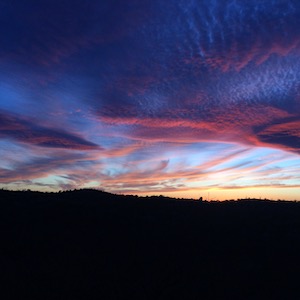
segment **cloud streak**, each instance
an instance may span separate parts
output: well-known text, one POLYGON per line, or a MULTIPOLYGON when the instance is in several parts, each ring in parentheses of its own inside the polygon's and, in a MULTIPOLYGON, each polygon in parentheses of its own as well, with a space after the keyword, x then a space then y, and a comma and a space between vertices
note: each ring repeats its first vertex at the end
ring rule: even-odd
POLYGON ((0 137, 5 138, 13 139, 18 141, 40 147, 59 148, 79 150, 87 150, 96 149, 100 150, 101 147, 80 137, 62 130, 41 126, 34 123, 21 117, 21 118, 15 115, 9 114, 5 114, 4 112, 0 112, 0 137))

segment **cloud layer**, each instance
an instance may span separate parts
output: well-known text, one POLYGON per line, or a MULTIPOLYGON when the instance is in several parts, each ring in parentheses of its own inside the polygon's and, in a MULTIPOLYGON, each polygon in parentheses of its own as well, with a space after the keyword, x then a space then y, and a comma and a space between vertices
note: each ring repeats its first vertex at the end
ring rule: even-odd
POLYGON ((298 188, 299 178, 290 163, 299 166, 300 142, 300 2, 295 0, 245 1, 240 0, 210 1, 183 0, 109 1, 65 1, 7 1, 0 3, 2 25, 0 30, 3 38, 0 53, 1 79, 0 92, 0 134, 2 149, 0 176, 2 184, 60 189, 69 187, 98 186, 112 191, 146 193, 176 193, 216 188, 223 190, 256 187, 298 188), (216 150, 220 147, 229 153, 230 165, 222 167, 228 159, 216 150), (12 149, 23 151, 22 155, 11 156, 12 149), (268 174, 263 182, 257 182, 264 172, 268 174), (254 166, 246 153, 259 163, 254 166), (239 179, 242 171, 244 180, 239 179))

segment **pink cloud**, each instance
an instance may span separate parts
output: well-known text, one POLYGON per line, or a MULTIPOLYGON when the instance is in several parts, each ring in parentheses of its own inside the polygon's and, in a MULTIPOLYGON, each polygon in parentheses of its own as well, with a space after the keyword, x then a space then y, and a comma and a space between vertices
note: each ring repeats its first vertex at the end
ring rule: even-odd
MULTIPOLYGON (((252 106, 239 104, 228 107, 224 105, 224 109, 216 108, 210 108, 204 117, 201 115, 197 117, 197 111, 190 111, 190 118, 179 118, 180 112, 175 110, 163 113, 162 117, 134 117, 134 112, 125 113, 124 116, 114 115, 102 115, 99 117, 102 123, 109 127, 114 128, 117 133, 121 136, 135 140, 140 140, 157 142, 164 141, 179 143, 189 143, 205 141, 229 143, 239 143, 247 145, 277 147, 284 149, 284 146, 275 146, 274 144, 262 141, 255 129, 268 124, 272 124, 275 120, 284 120, 291 115, 280 109, 271 106, 261 105, 252 106), (117 128, 122 128, 122 126, 128 130, 118 131, 117 128)), ((293 121, 290 125, 291 129, 297 130, 298 124, 293 121)))
POLYGON ((300 120, 296 120, 288 122, 277 124, 272 124, 260 132, 260 134, 265 135, 284 134, 288 136, 292 136, 299 137, 300 139, 300 120))

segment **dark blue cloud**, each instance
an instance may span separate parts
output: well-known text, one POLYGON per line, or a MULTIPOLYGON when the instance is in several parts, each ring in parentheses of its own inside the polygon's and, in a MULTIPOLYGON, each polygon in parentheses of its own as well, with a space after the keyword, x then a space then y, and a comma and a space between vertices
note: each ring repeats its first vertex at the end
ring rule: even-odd
POLYGON ((0 112, 0 137, 3 138, 14 139, 20 142, 30 144, 41 147, 58 148, 70 149, 79 150, 86 150, 101 149, 101 147, 78 136, 56 128, 48 128, 34 123, 28 120, 26 120, 20 117, 2 112, 0 112))

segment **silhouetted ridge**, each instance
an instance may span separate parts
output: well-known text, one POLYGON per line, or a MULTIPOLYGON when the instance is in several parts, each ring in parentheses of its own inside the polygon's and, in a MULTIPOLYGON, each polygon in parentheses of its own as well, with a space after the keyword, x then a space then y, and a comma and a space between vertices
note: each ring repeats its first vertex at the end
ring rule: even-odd
POLYGON ((3 299, 267 299, 297 299, 299 288, 298 284, 300 243, 299 239, 300 225, 300 202, 268 201, 249 199, 238 201, 215 202, 179 200, 165 197, 141 197, 118 195, 90 189, 53 193, 0 191, 1 271, 3 275, 1 295, 3 299))

